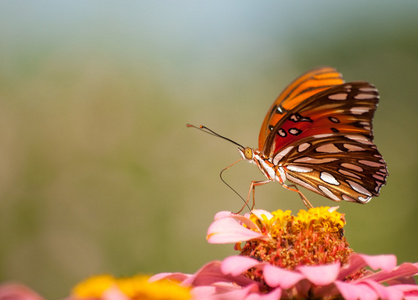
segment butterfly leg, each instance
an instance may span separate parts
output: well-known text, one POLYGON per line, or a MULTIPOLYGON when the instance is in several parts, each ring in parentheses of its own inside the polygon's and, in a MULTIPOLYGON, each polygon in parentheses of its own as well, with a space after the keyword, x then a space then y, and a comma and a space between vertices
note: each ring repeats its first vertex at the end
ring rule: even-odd
POLYGON ((239 212, 241 212, 245 206, 246 205, 248 204, 250 198, 251 192, 252 190, 253 196, 253 203, 251 207, 251 211, 254 208, 255 204, 255 187, 258 186, 266 184, 272 181, 270 180, 265 180, 263 181, 252 181, 250 186, 245 205, 243 206, 239 212))
POLYGON ((284 183, 280 182, 283 187, 287 189, 298 193, 300 196, 303 202, 307 209, 312 208, 313 208, 313 206, 309 201, 302 193, 297 187, 296 185, 287 185, 284 183))

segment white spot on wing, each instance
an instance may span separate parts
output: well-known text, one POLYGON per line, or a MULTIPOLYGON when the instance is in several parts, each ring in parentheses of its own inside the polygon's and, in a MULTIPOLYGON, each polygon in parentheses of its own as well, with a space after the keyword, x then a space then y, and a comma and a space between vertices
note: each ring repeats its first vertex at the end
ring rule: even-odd
POLYGON ((303 187, 309 190, 317 192, 319 191, 314 187, 303 181, 287 173, 286 176, 287 179, 292 182, 298 184, 303 187))
POLYGON ((358 94, 354 96, 354 99, 359 99, 357 100, 366 99, 371 99, 376 98, 376 95, 372 94, 360 93, 362 94, 358 94))
POLYGON ((297 135, 301 133, 302 131, 296 128, 290 128, 288 132, 293 135, 297 135))
POLYGON ((338 153, 342 152, 341 150, 337 148, 334 144, 330 143, 331 144, 326 144, 318 147, 314 150, 316 150, 316 152, 329 153, 338 153))
POLYGON ((342 198, 343 200, 351 202, 357 202, 354 198, 344 194, 343 193, 342 198))
POLYGON ((384 183, 382 182, 376 181, 376 185, 375 189, 376 193, 380 193, 379 192, 381 188, 384 183))
POLYGON ((364 203, 366 203, 370 201, 371 199, 370 195, 369 197, 362 197, 360 196, 358 197, 359 201, 360 201, 364 203))
POLYGON ((358 123, 363 126, 363 128, 367 130, 371 130, 371 127, 369 123, 370 122, 362 121, 358 123))
POLYGON ((367 112, 371 109, 368 107, 354 107, 350 109, 350 111, 352 114, 359 115, 367 112))
POLYGON ((338 160, 338 158, 322 158, 318 159, 305 156, 297 159, 293 161, 296 163, 303 163, 318 164, 322 164, 332 162, 338 160))
POLYGON ((282 159, 282 158, 290 152, 294 147, 295 146, 290 146, 286 148, 275 155, 273 159, 273 164, 277 165, 282 159))
POLYGON ((288 170, 300 173, 312 172, 313 170, 312 168, 297 166, 294 165, 290 165, 286 167, 288 170))
POLYGON ((318 185, 318 187, 326 196, 335 201, 340 201, 341 199, 333 193, 326 187, 321 185, 318 185))
POLYGON ((349 163, 342 163, 341 166, 346 168, 360 172, 363 172, 363 168, 359 166, 349 163))
POLYGON ((358 89, 360 90, 358 91, 367 92, 377 92, 377 89, 373 87, 363 87, 358 89))
POLYGON ((370 145, 374 145, 373 142, 370 141, 367 137, 360 135, 346 135, 346 138, 356 141, 360 143, 370 145))
POLYGON ((325 182, 336 186, 340 185, 340 182, 331 174, 327 172, 321 172, 320 174, 320 178, 325 182))
POLYGON ((281 127, 277 132, 279 136, 284 137, 288 136, 287 135, 287 134, 281 127))
POLYGON ((363 194, 367 196, 372 196, 372 194, 365 188, 359 184, 350 180, 346 180, 347 182, 351 187, 351 188, 359 193, 363 194))
POLYGON ((343 144, 344 148, 348 149, 348 151, 364 151, 367 149, 362 148, 362 147, 350 144, 343 144))
POLYGON ((338 169, 338 172, 346 176, 349 176, 354 178, 361 179, 361 177, 356 174, 353 173, 342 169, 338 169))
POLYGON ((348 93, 340 93, 338 94, 333 94, 328 96, 329 99, 334 100, 346 100, 348 95, 346 94, 348 93))
POLYGON ((358 162, 361 164, 366 165, 372 167, 380 167, 384 165, 380 163, 367 160, 359 160, 358 162))
POLYGON ((318 139, 329 137, 333 136, 333 134, 317 134, 319 135, 314 135, 313 138, 318 139))
POLYGON ((376 179, 383 181, 386 179, 382 176, 375 174, 371 175, 376 179))
POLYGON ((302 143, 304 144, 300 144, 298 147, 298 152, 300 153, 304 151, 310 147, 312 145, 309 143, 302 143))

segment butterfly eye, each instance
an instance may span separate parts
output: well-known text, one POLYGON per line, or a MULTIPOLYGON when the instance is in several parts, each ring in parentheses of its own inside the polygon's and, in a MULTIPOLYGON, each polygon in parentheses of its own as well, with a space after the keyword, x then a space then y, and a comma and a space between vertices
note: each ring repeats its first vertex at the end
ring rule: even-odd
POLYGON ((253 150, 251 148, 247 147, 246 149, 245 147, 244 154, 245 159, 250 160, 254 159, 253 158, 253 150))

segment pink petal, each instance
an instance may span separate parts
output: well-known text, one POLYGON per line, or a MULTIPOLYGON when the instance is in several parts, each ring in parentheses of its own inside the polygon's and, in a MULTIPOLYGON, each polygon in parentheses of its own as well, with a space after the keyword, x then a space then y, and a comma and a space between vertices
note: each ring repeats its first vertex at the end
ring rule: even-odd
POLYGON ((221 211, 215 215, 215 221, 216 221, 222 218, 231 218, 239 222, 240 223, 244 224, 250 229, 258 230, 258 226, 252 221, 250 219, 250 214, 245 214, 245 216, 226 211, 221 211))
POLYGON ((229 211, 221 211, 217 213, 216 212, 214 219, 216 220, 227 217, 230 217, 233 213, 229 211))
POLYGON ((166 279, 169 280, 173 280, 177 281, 182 282, 188 278, 192 276, 193 275, 188 274, 178 273, 160 273, 153 276, 149 279, 149 282, 154 282, 160 280, 166 279))
POLYGON ((373 289, 375 290, 379 297, 379 299, 384 299, 399 300, 403 299, 403 292, 399 290, 394 287, 386 287, 378 283, 371 280, 366 280, 368 281, 362 281, 362 283, 364 283, 368 285, 373 289))
POLYGON ((266 294, 260 293, 257 294, 253 293, 246 297, 245 300, 275 300, 280 299, 280 298, 282 294, 282 290, 280 288, 276 288, 278 289, 275 289, 266 294))
POLYGON ((252 214, 254 214, 258 219, 263 220, 262 214, 263 215, 269 220, 274 217, 273 216, 270 212, 260 209, 254 209, 253 211, 252 209, 252 214))
POLYGON ((199 286, 192 288, 191 292, 192 296, 192 299, 206 300, 213 300, 218 298, 222 299, 221 295, 223 295, 227 293, 239 290, 242 290, 242 287, 237 285, 233 283, 218 283, 208 286, 199 286), (214 296, 218 294, 218 297, 214 296))
POLYGON ((360 255, 367 265, 374 270, 380 269, 385 272, 393 270, 396 266, 397 262, 396 256, 394 255, 375 255, 357 254, 360 255))
POLYGON ((249 229, 243 226, 231 217, 219 219, 213 222, 208 229, 207 236, 208 243, 217 244, 232 243, 236 243, 253 239, 266 239, 267 237, 262 234, 249 229))
POLYGON ((249 299, 249 295, 255 295, 256 297, 250 299, 261 299, 256 296, 261 294, 257 284, 251 284, 245 287, 238 286, 234 284, 231 284, 225 288, 216 284, 211 286, 196 287, 192 289, 193 299, 204 300, 215 300, 238 299, 249 299))
POLYGON ((356 254, 351 255, 349 263, 342 267, 337 279, 342 280, 348 276, 353 274, 365 267, 368 266, 375 270, 380 268, 383 271, 388 271, 393 270, 396 266, 396 257, 393 255, 377 255, 373 256, 362 254, 356 254))
POLYGON ((251 284, 241 289, 220 295, 218 296, 223 296, 218 300, 235 299, 247 299, 248 297, 248 295, 252 294, 253 291, 256 295, 261 293, 260 292, 258 286, 255 284, 251 284))
POLYGON ((220 262, 218 261, 214 261, 208 263, 202 267, 194 274, 185 280, 183 282, 184 285, 189 286, 194 286, 209 285, 216 282, 223 281, 224 281, 224 275, 221 273, 220 268, 220 262))
POLYGON ((201 268, 193 275, 189 278, 183 281, 182 285, 189 286, 202 286, 206 285, 219 284, 223 282, 229 283, 232 282, 239 286, 246 286, 255 282, 239 273, 235 275, 231 275, 226 273, 221 270, 221 263, 218 261, 208 263, 201 268))
POLYGON ((361 284, 345 283, 340 281, 336 281, 335 284, 340 292, 344 299, 349 300, 371 300, 378 299, 378 294, 374 291, 375 290, 366 284, 361 284))
POLYGON ((399 284, 401 285, 391 286, 389 287, 391 288, 395 288, 403 292, 405 296, 405 299, 418 299, 418 286, 414 284, 415 285, 407 284, 399 284))
POLYGON ((418 263, 404 263, 389 272, 378 272, 366 277, 365 278, 379 282, 386 282, 391 285, 395 284, 404 283, 414 284, 415 280, 411 277, 418 274, 418 263))
POLYGON ((199 286, 195 287, 191 290, 192 298, 193 299, 204 299, 209 298, 216 294, 217 292, 216 286, 212 285, 208 286, 199 286))
POLYGON ((336 261, 336 263, 324 265, 308 266, 300 266, 296 269, 301 273, 311 282, 316 285, 321 286, 327 285, 333 283, 336 279, 339 273, 340 269, 340 263, 336 261))
POLYGON ((338 210, 339 208, 339 206, 334 206, 336 207, 330 207, 328 210, 328 212, 332 212, 331 213, 338 210))
POLYGON ((221 266, 222 273, 231 275, 236 276, 245 272, 249 269, 260 264, 260 262, 256 260, 249 257, 241 256, 230 256, 223 260, 221 266))
POLYGON ((263 273, 266 283, 271 287, 280 287, 284 289, 288 289, 294 286, 294 285, 305 277, 300 273, 269 265, 265 265, 263 269, 263 273))
POLYGON ((23 285, 12 283, 6 283, 0 285, 0 299, 21 300, 42 300, 45 298, 43 298, 29 288, 23 285))

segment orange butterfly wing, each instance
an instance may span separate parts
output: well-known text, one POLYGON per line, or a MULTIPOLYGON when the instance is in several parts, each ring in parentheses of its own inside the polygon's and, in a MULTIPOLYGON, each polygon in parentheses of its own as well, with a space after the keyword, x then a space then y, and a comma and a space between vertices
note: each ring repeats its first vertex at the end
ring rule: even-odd
POLYGON ((307 72, 294 81, 279 95, 270 108, 262 124, 259 135, 259 143, 258 150, 263 151, 265 142, 270 131, 269 127, 272 126, 274 127, 282 118, 286 116, 286 112, 291 110, 306 99, 313 95, 337 85, 343 84, 344 82, 342 75, 333 68, 329 67, 318 67, 307 72), (280 113, 275 113, 277 111, 280 113))

